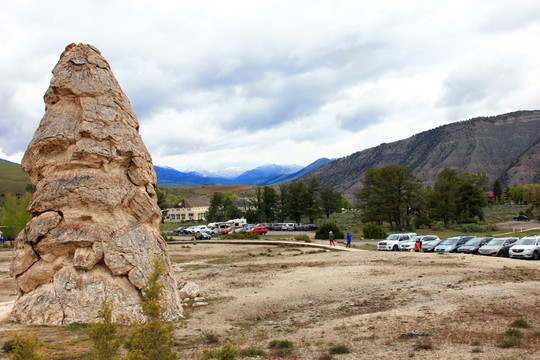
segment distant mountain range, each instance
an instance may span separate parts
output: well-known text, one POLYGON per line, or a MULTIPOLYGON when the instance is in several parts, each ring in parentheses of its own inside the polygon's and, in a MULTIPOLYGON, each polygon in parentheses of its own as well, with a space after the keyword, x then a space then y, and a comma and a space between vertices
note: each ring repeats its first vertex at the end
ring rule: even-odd
POLYGON ((333 160, 322 158, 305 167, 295 165, 278 165, 274 164, 261 166, 251 170, 246 171, 239 175, 233 178, 208 176, 196 171, 182 172, 169 167, 155 166, 154 167, 158 181, 158 186, 201 186, 224 185, 247 185, 262 186, 280 183, 291 180, 328 163, 333 160))
POLYGON ((520 111, 491 117, 481 117, 453 123, 422 132, 404 140, 379 145, 336 160, 302 176, 298 180, 316 176, 323 185, 333 186, 345 196, 351 200, 360 189, 364 171, 368 168, 378 168, 393 164, 409 165, 416 177, 428 185, 432 185, 443 168, 453 168, 459 172, 484 173, 489 177, 490 185, 498 178, 505 187, 520 184, 540 183, 540 111, 520 111))
MULTIPOLYGON (((392 164, 402 164, 410 167, 417 178, 429 185, 433 184, 441 170, 445 168, 454 168, 459 172, 484 173, 490 178, 490 187, 494 180, 500 179, 504 187, 517 184, 540 183, 540 111, 520 111, 491 117, 481 117, 453 123, 422 132, 406 139, 390 143, 384 143, 336 160, 322 158, 305 167, 272 165, 261 166, 236 176, 228 175, 221 177, 208 176, 195 171, 183 172, 167 167, 155 166, 159 186, 179 186, 250 185, 260 186, 277 184, 293 180, 303 180, 309 177, 317 177, 322 185, 332 186, 350 199, 354 199, 354 194, 360 189, 364 171, 368 168, 377 168, 392 164)), ((13 182, 14 176, 19 172, 25 175, 18 165, 0 159, 0 190, 13 182)), ((27 185, 27 176, 18 184, 17 191, 27 185)))

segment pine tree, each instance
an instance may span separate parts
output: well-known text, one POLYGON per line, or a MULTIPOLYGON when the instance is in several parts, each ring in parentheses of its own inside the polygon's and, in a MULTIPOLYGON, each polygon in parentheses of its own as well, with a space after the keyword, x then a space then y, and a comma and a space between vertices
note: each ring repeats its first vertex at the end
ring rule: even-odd
POLYGON ((104 299, 99 310, 98 315, 101 319, 101 322, 96 323, 91 326, 89 332, 89 336, 94 344, 93 358, 99 360, 113 360, 118 359, 120 346, 122 341, 117 332, 117 325, 112 320, 112 314, 114 307, 112 300, 104 299))
POLYGON ((167 271, 166 266, 163 260, 158 259, 154 259, 152 268, 152 272, 149 276, 143 288, 143 297, 141 304, 143 315, 147 317, 147 322, 143 324, 135 324, 130 332, 129 339, 127 345, 129 352, 124 360, 176 360, 176 355, 173 350, 174 338, 173 340, 174 330, 173 324, 165 323, 163 318, 166 308, 162 300, 162 293, 163 285, 159 282, 159 278, 167 271))

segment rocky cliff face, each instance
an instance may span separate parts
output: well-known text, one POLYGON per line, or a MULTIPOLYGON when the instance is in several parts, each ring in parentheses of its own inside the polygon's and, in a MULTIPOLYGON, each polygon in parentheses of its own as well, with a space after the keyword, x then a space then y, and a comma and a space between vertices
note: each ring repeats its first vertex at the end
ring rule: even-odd
MULTIPOLYGON (((28 173, 36 189, 28 209, 33 218, 18 236, 11 272, 17 279, 20 295, 13 309, 12 318, 25 324, 42 325, 61 325, 90 322, 95 319, 102 300, 106 297, 115 301, 115 311, 113 315, 117 321, 128 323, 140 318, 141 289, 151 270, 153 258, 162 259, 171 270, 166 245, 159 232, 160 210, 157 204, 155 189, 156 179, 150 156, 138 132, 139 125, 126 96, 121 89, 108 64, 97 49, 89 45, 72 44, 67 47, 53 71, 53 77, 45 96, 46 112, 24 156, 22 163, 23 170, 28 173)), ((169 272, 162 279, 168 320, 177 319, 182 313, 175 282, 169 272)))
POLYGON ((380 168, 394 163, 409 166, 418 179, 423 179, 427 185, 432 185, 443 168, 454 168, 459 172, 484 173, 488 175, 491 183, 500 178, 505 187, 517 184, 540 183, 540 119, 540 111, 521 111, 487 118, 483 117, 454 123, 423 132, 403 140, 370 148, 332 162, 303 177, 317 176, 322 184, 333 186, 349 198, 354 200, 354 194, 360 190, 363 173, 368 168, 380 168))

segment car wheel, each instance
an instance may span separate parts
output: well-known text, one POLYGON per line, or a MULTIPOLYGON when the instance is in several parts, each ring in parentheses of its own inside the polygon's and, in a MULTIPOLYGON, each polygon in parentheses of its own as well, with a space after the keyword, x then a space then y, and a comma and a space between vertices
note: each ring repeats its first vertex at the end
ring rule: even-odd
POLYGON ((395 245, 392 249, 392 251, 398 251, 398 249, 399 251, 398 246, 395 245))
POLYGON ((496 255, 498 257, 503 257, 504 255, 503 251, 499 251, 496 255))
POLYGON ((532 258, 534 260, 538 260, 540 257, 539 253, 536 251, 534 251, 532 258))

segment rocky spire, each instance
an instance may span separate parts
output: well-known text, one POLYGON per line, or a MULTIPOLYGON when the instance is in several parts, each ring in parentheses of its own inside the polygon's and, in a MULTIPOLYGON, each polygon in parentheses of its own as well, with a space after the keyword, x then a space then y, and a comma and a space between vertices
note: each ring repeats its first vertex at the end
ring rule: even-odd
POLYGON ((61 325, 90 322, 95 319, 102 300, 106 297, 116 302, 114 316, 119 322, 128 323, 140 317, 141 288, 150 272, 153 259, 158 258, 166 262, 169 272, 161 279, 167 307, 167 320, 176 320, 182 313, 175 281, 171 275, 167 247, 159 232, 160 212, 155 191, 156 179, 151 158, 138 132, 139 125, 128 99, 121 89, 107 62, 96 48, 83 44, 67 46, 53 72, 53 77, 45 96, 46 111, 22 161, 23 170, 28 173, 36 189, 28 209, 33 218, 17 237, 11 274, 16 277, 20 294, 12 312, 13 320, 35 325, 61 325))

